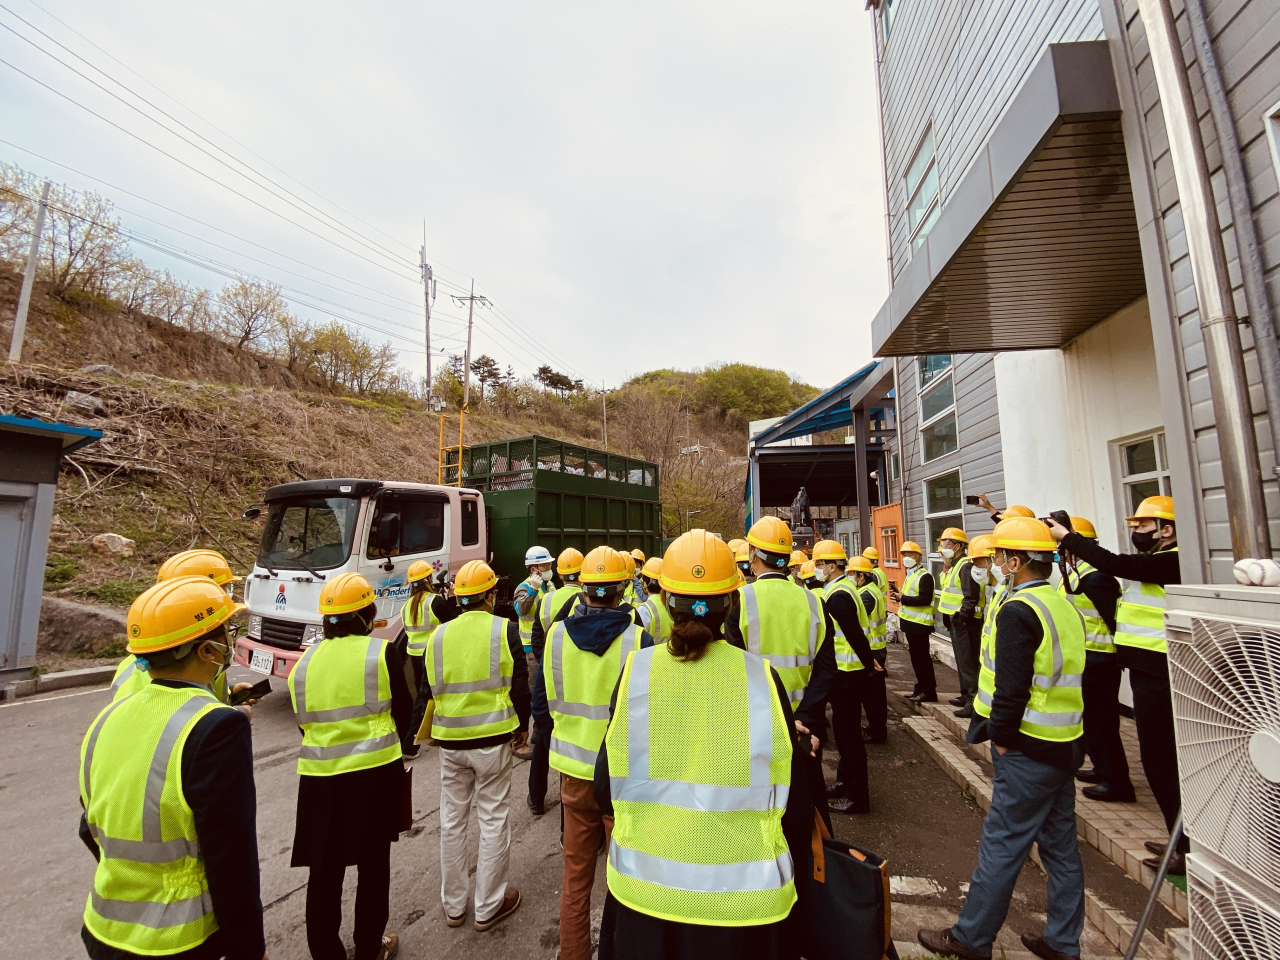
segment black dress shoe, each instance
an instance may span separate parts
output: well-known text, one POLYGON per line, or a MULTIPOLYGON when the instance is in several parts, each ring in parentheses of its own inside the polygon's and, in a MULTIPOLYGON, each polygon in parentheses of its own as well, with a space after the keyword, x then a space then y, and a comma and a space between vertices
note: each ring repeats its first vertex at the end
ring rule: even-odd
POLYGON ((917 935, 917 939, 920 944, 935 954, 958 957, 962 960, 990 960, 990 957, 986 957, 968 948, 955 939, 950 929, 940 930, 931 930, 919 929, 917 935))
POLYGON ((907 698, 909 701, 917 703, 936 703, 937 699, 936 694, 922 694, 913 695, 907 698))
POLYGON ((1075 779, 1080 782, 1088 784, 1099 784, 1103 782, 1103 778, 1101 774, 1094 766, 1088 769, 1082 769, 1076 772, 1075 779))
POLYGON ((966 706, 961 709, 953 711, 953 715, 959 718, 969 719, 973 717, 973 712, 972 707, 966 706))
POLYGON ((965 703, 965 699, 962 695, 954 697, 947 701, 950 706, 957 707, 962 707, 965 703))
POLYGON ((526 796, 526 803, 532 813, 536 817, 540 817, 545 814, 546 810, 544 801, 535 801, 532 797, 526 796))
POLYGON ((1042 937, 1032 937, 1027 934, 1021 934, 1021 941, 1027 949, 1043 960, 1079 960, 1079 957, 1056 950, 1045 943, 1042 937))
POLYGON ((884 744, 886 741, 886 737, 874 738, 865 727, 861 733, 863 743, 872 744, 884 744))
MULTIPOLYGON (((1168 875, 1185 875, 1186 871, 1185 858, 1182 853, 1176 852, 1171 859, 1167 872, 1168 875)), ((1143 860, 1143 864, 1154 871, 1158 871, 1164 855, 1157 857, 1147 858, 1143 860)))
POLYGON ((1144 847, 1153 854, 1162 857, 1168 844, 1157 841, 1148 840, 1144 842, 1144 847))
POLYGON ((847 797, 837 797, 829 800, 829 809, 834 812, 849 814, 870 814, 871 810, 869 803, 858 803, 847 797))
POLYGON ((1115 788, 1105 783, 1101 783, 1083 787, 1082 795, 1091 800, 1106 802, 1132 803, 1137 801, 1132 785, 1127 791, 1115 788))
POLYGON ((844 796, 845 792, 844 787, 844 783, 837 779, 831 786, 826 789, 826 796, 829 798, 844 796))

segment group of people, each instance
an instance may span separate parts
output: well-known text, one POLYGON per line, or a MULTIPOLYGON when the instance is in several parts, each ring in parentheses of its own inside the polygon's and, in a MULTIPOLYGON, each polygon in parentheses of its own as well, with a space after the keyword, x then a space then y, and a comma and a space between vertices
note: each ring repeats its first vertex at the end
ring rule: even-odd
MULTIPOLYGON (((446 924, 489 930, 518 911, 522 894, 508 881, 513 758, 530 758, 527 804, 542 816, 550 767, 559 771, 563 857, 559 928, 563 960, 588 960, 592 953, 591 896, 599 854, 605 853, 607 885, 599 957, 796 957, 796 878, 811 870, 815 814, 830 832, 830 812, 869 813, 866 744, 886 739, 885 655, 891 600, 911 652, 917 700, 937 699, 928 639, 940 611, 954 644, 971 743, 991 741, 996 783, 967 903, 952 929, 919 932, 920 943, 939 953, 987 960, 1033 841, 1050 876, 1045 935, 1023 941, 1047 960, 1079 956, 1084 884, 1075 837, 1073 777, 1091 780, 1106 801, 1132 799, 1115 711, 1121 667, 1130 668, 1144 769, 1171 826, 1179 804, 1162 620, 1163 585, 1178 581, 1173 502, 1150 497, 1130 520, 1137 555, 1117 556, 1099 546, 1087 521, 1040 521, 1023 508, 1006 509, 990 535, 971 538, 951 527, 939 539, 943 570, 936 585, 917 543, 902 544, 903 583, 890 583, 873 549, 851 559, 835 540, 797 552, 787 523, 765 516, 737 543, 697 529, 676 539, 659 559, 598 546, 590 551, 529 549, 512 619, 497 614, 498 577, 483 560, 463 564, 447 598, 434 590, 426 563, 410 568, 402 645, 373 637, 374 590, 359 573, 345 573, 324 582, 319 605, 325 639, 307 648, 287 680, 302 739, 292 865, 308 868, 307 941, 316 960, 347 957, 339 935, 344 869, 356 865, 355 960, 391 960, 400 943, 388 932, 390 848, 402 829, 405 764, 429 741, 439 749, 441 905, 446 924), (821 762, 828 706, 840 766, 828 787, 821 762), (466 860, 472 809, 480 832, 473 891, 466 860), (1064 575, 1058 589, 1048 583, 1056 558, 1064 575), (1115 576, 1132 582, 1121 598, 1115 576), (1085 746, 1094 767, 1080 770, 1085 746)), ((173 557, 128 612, 129 651, 108 704, 89 727, 81 753, 82 839, 99 860, 81 934, 93 960, 148 956, 265 958, 258 880, 250 712, 244 683, 227 690, 236 615, 231 570, 212 550, 173 557)))

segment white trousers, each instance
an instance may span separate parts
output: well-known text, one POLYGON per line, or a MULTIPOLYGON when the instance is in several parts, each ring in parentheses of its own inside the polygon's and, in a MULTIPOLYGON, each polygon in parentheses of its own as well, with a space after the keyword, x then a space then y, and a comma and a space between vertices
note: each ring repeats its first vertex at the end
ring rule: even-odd
POLYGON ((501 905, 506 891, 509 868, 510 827, 509 823, 512 765, 512 752, 509 742, 491 748, 464 750, 439 749, 441 780, 440 816, 442 903, 449 916, 458 917, 466 912, 469 885, 467 864, 470 817, 473 801, 479 828, 479 843, 475 876, 474 918, 483 921, 492 917, 501 905))

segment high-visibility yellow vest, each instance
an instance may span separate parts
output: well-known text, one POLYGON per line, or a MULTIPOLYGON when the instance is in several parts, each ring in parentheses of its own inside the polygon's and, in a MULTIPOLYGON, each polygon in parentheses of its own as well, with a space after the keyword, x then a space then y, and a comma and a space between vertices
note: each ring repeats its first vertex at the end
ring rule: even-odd
POLYGON ((437 740, 477 739, 511 732, 520 725, 510 695, 514 664, 506 638, 507 620, 479 610, 465 613, 435 630, 423 664, 436 704, 431 730, 432 737, 437 740))
POLYGON ((871 596, 874 602, 874 607, 872 612, 868 614, 868 627, 866 632, 869 643, 873 650, 885 649, 887 645, 887 609, 885 597, 873 581, 857 589, 859 602, 863 603, 863 598, 871 596))
MULTIPOLYGON (((1043 631, 1043 638, 1036 652, 1030 697, 1020 723, 1020 731, 1028 736, 1051 741, 1071 741, 1083 735, 1083 705, 1082 684, 1085 662, 1084 627, 1079 613, 1060 593, 1046 583, 1011 590, 1002 599, 1000 607, 1017 602, 1025 603, 1035 612, 1043 631)), ((995 693, 997 628, 993 617, 989 631, 984 628, 980 652, 980 668, 974 710, 984 717, 990 717, 992 698, 995 693)))
MULTIPOLYGON (((936 588, 930 605, 918 606, 912 606, 900 602, 898 612, 900 620, 931 626, 934 624, 934 611, 938 596, 936 588)), ((901 589, 901 594, 905 596, 913 596, 918 595, 921 579, 930 572, 919 565, 908 573, 901 589)))
POLYGON ((599 751, 605 735, 610 714, 610 700, 627 655, 640 648, 643 629, 633 624, 625 627, 602 655, 582 651, 572 642, 563 619, 553 626, 543 656, 542 666, 549 708, 555 728, 549 745, 551 766, 561 772, 582 780, 592 780, 599 751))
POLYGON ((767 658, 780 677, 793 707, 801 702, 811 677, 814 659, 826 636, 825 612, 817 595, 787 579, 766 578, 741 586, 738 623, 747 651, 767 658))
MULTIPOLYGON (((1167 654, 1164 619, 1166 605, 1165 586, 1130 580, 1126 582, 1124 594, 1118 604, 1116 613, 1117 627, 1114 639, 1116 645, 1140 648, 1167 654)), ((1174 552, 1178 551, 1175 546, 1170 549, 1174 552)))
POLYGON ((774 923, 787 917, 796 899, 793 862, 780 824, 789 791, 793 732, 787 728, 766 659, 742 651, 721 640, 710 643, 700 660, 678 662, 666 644, 641 650, 627 658, 606 739, 615 823, 609 849, 607 872, 608 889, 620 902, 644 914, 678 922, 714 926, 741 926, 774 923))
MULTIPOLYGON (((867 668, 854 651, 839 623, 833 618, 834 632, 834 654, 838 671, 851 672, 867 668)), ((848 594, 857 610, 859 625, 865 635, 869 631, 870 623, 866 610, 851 581, 844 575, 825 585, 823 596, 829 600, 835 592, 843 592, 848 594)))
POLYGON ((949 616, 958 612, 963 601, 964 597, 961 577, 968 575, 967 571, 972 562, 969 558, 960 558, 941 576, 941 589, 938 596, 936 609, 938 613, 949 616))
POLYGON ((387 640, 358 635, 323 639, 307 649, 297 662, 287 681, 298 725, 303 729, 303 741, 296 770, 300 775, 330 776, 383 765, 402 757, 400 742, 391 713, 391 684, 384 657, 387 640))
POLYGON ((888 578, 884 571, 879 565, 875 565, 872 570, 872 574, 878 587, 883 595, 887 596, 888 590, 888 578))
MULTIPOLYGON (((138 668, 138 658, 130 653, 118 665, 110 687, 113 701, 138 692, 150 685, 151 680, 149 672, 138 668)), ((215 678, 212 688, 215 697, 221 702, 226 703, 228 699, 228 686, 227 675, 225 670, 215 678)))
POLYGON ((563 604, 571 598, 575 598, 575 606, 570 609, 569 613, 576 609, 577 601, 581 596, 581 586, 577 581, 564 584, 552 593, 544 595, 540 602, 539 615, 544 631, 544 637, 550 631, 553 618, 563 604))
POLYGON ((670 638, 673 622, 671 615, 662 599, 660 594, 653 594, 640 607, 640 611, 647 611, 647 630, 655 643, 664 643, 670 638))
POLYGON ((532 633, 534 624, 539 612, 539 608, 542 598, 552 592, 549 582, 543 581, 539 587, 535 588, 529 577, 522 583, 534 599, 530 606, 527 614, 523 615, 518 614, 519 633, 523 649, 527 652, 532 652, 532 633))
POLYGON ((1085 630, 1085 645, 1087 650, 1105 653, 1114 653, 1116 649, 1110 630, 1093 603, 1087 595, 1080 591, 1080 584, 1084 577, 1097 569, 1083 560, 1077 560, 1075 568, 1068 568, 1066 577, 1059 583, 1059 591, 1068 599, 1083 618, 1085 630))
POLYGON ((176 687, 148 683, 137 693, 111 702, 95 719, 83 741, 80 756, 80 793, 89 828, 101 851, 82 919, 91 934, 102 942, 136 955, 167 955, 196 948, 218 930, 192 811, 182 790, 182 752, 191 730, 202 717, 214 710, 227 709, 206 688, 176 687))
POLYGON ((421 605, 415 618, 412 611, 413 598, 406 602, 402 610, 402 618, 408 641, 406 651, 409 656, 423 656, 432 633, 441 622, 432 610, 434 596, 428 592, 422 597, 421 605))

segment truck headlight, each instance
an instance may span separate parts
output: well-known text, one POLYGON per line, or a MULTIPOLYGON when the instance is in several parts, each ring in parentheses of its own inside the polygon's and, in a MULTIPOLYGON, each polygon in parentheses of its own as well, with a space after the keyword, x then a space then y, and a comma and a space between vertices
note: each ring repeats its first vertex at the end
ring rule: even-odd
POLYGON ((323 626, 320 624, 310 624, 305 627, 301 642, 303 646, 311 645, 323 639, 323 626))
POLYGON ((257 639, 261 637, 262 616, 258 615, 250 615, 248 625, 247 636, 257 639))

